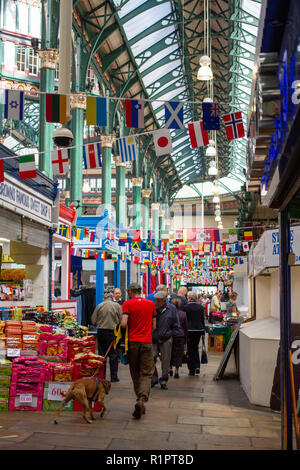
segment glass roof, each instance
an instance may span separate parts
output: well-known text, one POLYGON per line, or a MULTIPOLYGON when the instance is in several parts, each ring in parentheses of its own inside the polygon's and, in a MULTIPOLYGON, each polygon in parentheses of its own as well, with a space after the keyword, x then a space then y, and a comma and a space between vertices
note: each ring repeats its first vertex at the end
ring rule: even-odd
MULTIPOLYGON (((118 1, 114 3, 120 5, 119 16, 132 51, 149 98, 153 101, 152 106, 160 127, 164 127, 164 110, 163 101, 174 100, 189 101, 185 105, 185 129, 172 131, 173 150, 172 157, 183 187, 178 194, 178 198, 187 191, 185 184, 197 184, 210 179, 207 174, 209 163, 203 148, 191 149, 186 123, 201 119, 201 107, 192 102, 201 103, 207 92, 207 83, 196 80, 199 59, 203 53, 203 2, 193 0, 182 4, 176 0, 129 0, 123 4, 118 1)), ((211 59, 214 76, 213 84, 215 101, 222 103, 221 114, 227 112, 242 111, 244 124, 246 129, 248 107, 251 90, 257 31, 261 5, 258 0, 224 0, 221 7, 218 2, 210 2, 211 41, 212 47, 211 59), (228 75, 224 76, 224 69, 218 70, 219 65, 227 68, 228 75), (224 92, 224 80, 230 84, 224 92)), ((219 178, 225 180, 230 191, 237 191, 245 180, 244 169, 246 161, 246 138, 228 143, 224 131, 219 133, 217 142, 219 171, 219 178)), ((209 193, 210 183, 205 183, 205 191, 209 193)))

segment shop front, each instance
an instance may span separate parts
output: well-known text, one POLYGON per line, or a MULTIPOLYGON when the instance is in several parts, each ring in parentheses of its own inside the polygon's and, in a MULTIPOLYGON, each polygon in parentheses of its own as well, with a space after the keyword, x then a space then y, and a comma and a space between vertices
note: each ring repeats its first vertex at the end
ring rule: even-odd
MULTIPOLYGON (((249 282, 255 287, 250 290, 249 301, 249 310, 255 311, 255 320, 249 323, 243 324, 240 331, 240 376, 242 385, 251 403, 269 407, 279 346, 280 334, 280 293, 279 250, 279 230, 267 230, 263 234, 255 247, 249 254, 249 282)), ((300 276, 300 226, 295 226, 290 228, 290 247, 291 253, 289 261, 291 269, 291 305, 292 325, 300 324, 300 314, 299 310, 300 294, 299 288, 300 276)))
POLYGON ((38 183, 33 180, 27 180, 25 184, 9 174, 5 173, 4 181, 0 185, 0 242, 2 253, 0 292, 0 304, 1 310, 7 311, 15 307, 19 308, 41 306, 48 308, 50 295, 49 276, 49 247, 51 243, 52 231, 52 212, 55 189, 54 184, 40 173, 38 183), (42 191, 37 190, 40 186, 42 191))

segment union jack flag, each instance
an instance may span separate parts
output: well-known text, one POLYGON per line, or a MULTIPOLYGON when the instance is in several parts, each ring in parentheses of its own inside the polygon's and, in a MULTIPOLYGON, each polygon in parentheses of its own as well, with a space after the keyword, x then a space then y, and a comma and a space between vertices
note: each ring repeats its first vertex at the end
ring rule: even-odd
POLYGON ((227 140, 230 141, 236 139, 241 138, 245 136, 244 126, 243 124, 242 113, 240 112, 235 112, 235 113, 224 115, 223 118, 225 125, 227 137, 227 140))
POLYGON ((215 103, 212 103, 211 106, 211 116, 215 117, 219 116, 219 104, 215 103))

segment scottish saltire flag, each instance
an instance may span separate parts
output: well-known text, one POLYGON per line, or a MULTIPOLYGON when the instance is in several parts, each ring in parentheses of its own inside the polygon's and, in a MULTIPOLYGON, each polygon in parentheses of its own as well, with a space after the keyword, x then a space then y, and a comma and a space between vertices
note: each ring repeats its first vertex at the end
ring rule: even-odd
POLYGON ((4 117, 5 119, 20 120, 24 120, 24 91, 14 90, 5 90, 5 94, 4 117))
POLYGON ((83 153, 84 165, 85 169, 98 168, 102 166, 101 159, 100 148, 100 144, 98 143, 91 143, 93 144, 88 144, 83 146, 83 153))
POLYGON ((203 119, 203 129, 207 131, 208 130, 219 130, 220 128, 219 108, 219 104, 217 103, 202 103, 203 119))
POLYGON ((184 116, 183 111, 184 111, 183 107, 183 103, 179 102, 175 102, 169 101, 171 102, 165 102, 165 128, 174 129, 181 129, 184 127, 183 122, 184 116))
POLYGON ((225 125, 227 137, 227 140, 230 141, 236 139, 241 138, 245 136, 244 126, 243 124, 242 113, 240 112, 236 112, 231 114, 227 114, 223 116, 223 120, 225 125))
POLYGON ((144 102, 141 100, 130 99, 126 99, 125 102, 125 110, 126 122, 126 126, 132 128, 144 128, 144 102))
POLYGON ((128 136, 130 137, 125 137, 120 139, 119 142, 119 148, 121 157, 121 161, 124 162, 136 160, 137 151, 135 139, 133 136, 128 136))
POLYGON ((86 119, 87 125, 106 126, 107 124, 107 99, 103 97, 87 97, 86 102, 86 119))

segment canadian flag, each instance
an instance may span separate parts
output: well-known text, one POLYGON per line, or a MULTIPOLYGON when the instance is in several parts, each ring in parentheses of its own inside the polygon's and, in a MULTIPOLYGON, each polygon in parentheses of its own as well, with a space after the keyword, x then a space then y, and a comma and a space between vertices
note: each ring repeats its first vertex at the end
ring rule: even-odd
POLYGON ((207 146, 209 143, 209 138, 207 130, 203 130, 203 121, 196 121, 198 122, 189 123, 188 125, 188 129, 192 148, 199 148, 197 147, 207 146))
POLYGON ((167 129, 160 129, 153 132, 154 144, 156 154, 157 158, 159 156, 170 154, 173 152, 173 148, 171 138, 171 134, 169 130, 167 129))

